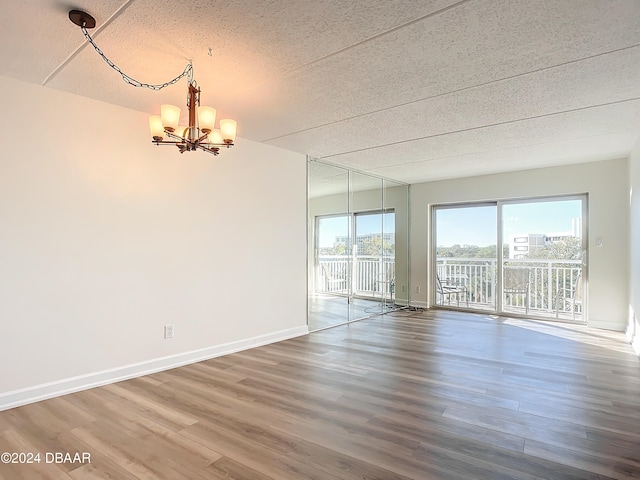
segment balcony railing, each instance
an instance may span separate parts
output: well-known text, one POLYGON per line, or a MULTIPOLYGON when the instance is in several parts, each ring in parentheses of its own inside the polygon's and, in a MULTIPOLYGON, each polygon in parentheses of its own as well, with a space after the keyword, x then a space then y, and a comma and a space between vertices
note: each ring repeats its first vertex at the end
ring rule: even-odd
POLYGON ((351 263, 349 256, 339 255, 320 255, 318 273, 316 280, 316 292, 348 293, 350 287, 357 296, 390 298, 394 288, 394 281, 395 260, 393 256, 355 256, 355 262, 351 263))
MULTIPOLYGON (((525 313, 542 316, 581 319, 581 304, 567 301, 567 292, 574 288, 582 271, 581 260, 558 260, 521 259, 517 260, 505 260, 505 269, 524 268, 529 271, 529 285, 528 294, 520 293, 503 294, 502 305, 504 312, 525 313)), ((316 292, 333 293, 346 293, 352 290, 355 295, 369 297, 392 298, 394 289, 393 276, 395 265, 394 256, 357 256, 352 264, 348 255, 320 255, 316 278, 316 292)), ((497 262, 495 258, 478 258, 438 257, 437 262, 437 273, 443 284, 453 284, 464 287, 466 294, 459 299, 464 307, 483 310, 495 310, 497 302, 497 262)), ((436 295, 436 303, 441 304, 445 300, 436 295)))
MULTIPOLYGON (((567 292, 574 288, 582 271, 582 260, 520 259, 516 260, 505 260, 505 269, 526 269, 529 273, 529 286, 528 293, 504 293, 502 306, 505 312, 526 312, 537 315, 563 317, 567 315, 577 318, 581 315, 580 305, 567 301, 567 292), (575 307, 579 311, 572 311, 575 307)), ((438 257, 437 262, 437 274, 443 283, 454 283, 466 289, 465 306, 467 300, 470 308, 495 310, 497 296, 497 261, 493 258, 470 258, 438 257)), ((441 299, 436 298, 436 302, 440 303, 441 299)))

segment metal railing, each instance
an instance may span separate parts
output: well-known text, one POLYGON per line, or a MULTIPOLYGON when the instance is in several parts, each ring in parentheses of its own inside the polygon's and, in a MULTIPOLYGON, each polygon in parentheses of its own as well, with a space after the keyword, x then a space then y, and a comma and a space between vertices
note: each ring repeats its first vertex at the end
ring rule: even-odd
MULTIPOLYGON (((581 319, 581 306, 575 307, 575 303, 566 301, 566 292, 573 289, 582 270, 582 260, 522 259, 505 261, 505 269, 526 269, 529 273, 529 284, 527 293, 503 293, 502 304, 504 312, 527 313, 545 316, 568 316, 581 319), (571 310, 577 308, 576 313, 571 310)), ((390 298, 393 294, 394 282, 395 260, 393 256, 357 256, 352 263, 349 255, 321 255, 318 259, 319 264, 316 273, 316 293, 347 293, 351 290, 357 296, 390 298)), ((490 258, 438 257, 436 267, 438 276, 444 285, 463 286, 466 292, 463 305, 474 309, 495 310, 497 301, 497 259, 490 258)), ((442 301, 436 294, 436 303, 441 305, 442 301)))
MULTIPOLYGON (((573 303, 566 301, 566 292, 573 289, 582 270, 582 260, 528 259, 517 260, 505 260, 504 269, 524 269, 528 271, 529 283, 526 293, 504 293, 502 303, 504 311, 527 311, 538 315, 555 316, 574 313, 579 316, 581 312, 572 312, 573 303)), ((438 257, 436 267, 437 273, 443 284, 452 284, 465 287, 469 308, 496 309, 497 281, 497 259, 490 258, 438 257)), ((441 299, 436 298, 436 304, 441 299)))
POLYGON ((319 266, 316 276, 316 293, 346 293, 351 289, 358 296, 383 297, 388 298, 393 293, 394 283, 395 258, 391 256, 356 256, 352 262, 352 257, 345 255, 321 255, 318 259, 319 266))

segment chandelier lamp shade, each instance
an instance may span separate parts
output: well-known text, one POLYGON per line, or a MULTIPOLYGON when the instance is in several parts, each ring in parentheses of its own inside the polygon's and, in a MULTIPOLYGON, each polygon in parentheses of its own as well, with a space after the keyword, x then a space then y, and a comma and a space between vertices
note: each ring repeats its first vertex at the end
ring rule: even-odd
POLYGON ((176 145, 181 153, 200 149, 216 155, 219 153, 220 148, 229 148, 234 145, 236 134, 236 121, 229 119, 220 119, 219 128, 215 129, 216 110, 211 107, 199 105, 200 90, 194 82, 190 80, 187 103, 188 111, 188 125, 179 125, 181 111, 179 107, 167 104, 161 105, 160 116, 151 116, 149 119, 152 142, 157 145, 176 145))
POLYGON ((176 83, 185 76, 188 80, 187 108, 188 112, 188 125, 180 125, 181 109, 175 106, 166 104, 160 106, 160 115, 150 116, 149 123, 152 143, 156 145, 176 145, 181 154, 187 151, 202 150, 217 156, 222 148, 231 148, 235 143, 237 122, 230 119, 220 119, 219 128, 215 128, 216 114, 216 109, 200 105, 200 95, 201 91, 193 77, 193 67, 190 61, 182 73, 173 79, 162 84, 148 84, 140 82, 127 75, 103 54, 89 34, 87 29, 96 27, 96 20, 88 13, 78 10, 70 10, 69 15, 70 20, 81 28, 84 35, 97 52, 109 66, 120 74, 125 82, 135 87, 140 87, 158 90, 176 83))

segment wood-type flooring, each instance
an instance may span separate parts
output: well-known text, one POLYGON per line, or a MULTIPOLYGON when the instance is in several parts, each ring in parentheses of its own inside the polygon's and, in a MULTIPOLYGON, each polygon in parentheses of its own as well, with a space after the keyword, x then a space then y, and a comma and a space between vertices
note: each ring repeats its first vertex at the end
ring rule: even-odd
POLYGON ((321 331, 309 335, 175 369, 0 412, 0 452, 90 453, 91 463, 52 463, 0 464, 0 480, 172 479, 307 480, 552 479, 640 479, 640 361, 620 334, 579 326, 437 310, 415 313, 395 313, 321 331))

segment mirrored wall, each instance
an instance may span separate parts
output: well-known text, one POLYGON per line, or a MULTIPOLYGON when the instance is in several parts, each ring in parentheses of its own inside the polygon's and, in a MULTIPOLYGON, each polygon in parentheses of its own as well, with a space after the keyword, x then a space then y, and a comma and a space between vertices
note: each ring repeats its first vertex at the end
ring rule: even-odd
POLYGON ((408 217, 408 185, 309 159, 308 164, 308 323, 311 331, 342 324, 395 310, 409 304, 408 217))

